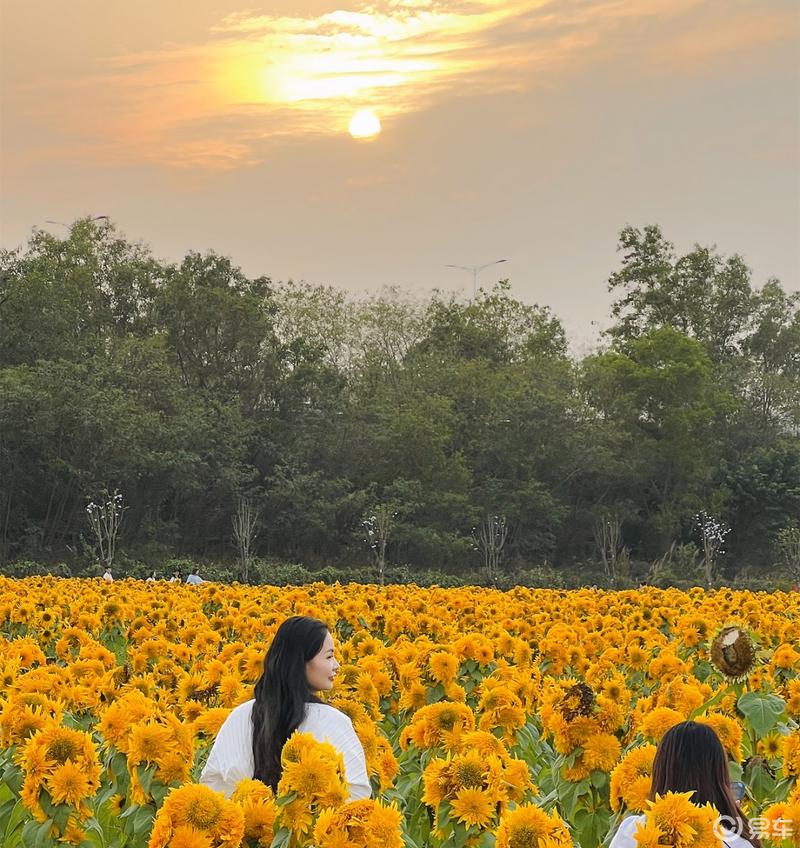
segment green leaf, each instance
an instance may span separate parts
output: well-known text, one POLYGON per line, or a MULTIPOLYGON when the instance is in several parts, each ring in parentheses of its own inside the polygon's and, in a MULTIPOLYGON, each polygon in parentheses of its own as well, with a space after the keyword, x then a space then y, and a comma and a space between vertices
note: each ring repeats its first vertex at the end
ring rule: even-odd
POLYGON ((143 790, 146 794, 150 794, 152 782, 156 771, 156 765, 145 766, 140 763, 136 768, 138 777, 143 790))
POLYGON ((60 833, 64 832, 71 811, 69 806, 65 805, 56 806, 56 811, 53 817, 53 821, 60 833))
POLYGON ((43 823, 39 824, 36 828, 33 840, 33 848, 47 848, 51 842, 50 834, 53 824, 52 819, 48 819, 43 823))
POLYGON ((154 818, 154 810, 148 805, 140 807, 133 819, 133 830, 137 835, 149 831, 154 818))
POLYGON ((5 833, 1 844, 10 848, 18 842, 19 833, 25 830, 19 826, 26 824, 36 824, 30 820, 26 822, 26 817, 29 819, 30 815, 20 799, 16 804, 12 811, 5 829, 5 833))
POLYGON ((110 767, 113 775, 118 778, 123 775, 127 775, 127 761, 125 755, 120 752, 116 752, 111 760, 110 767))
POLYGON ((285 806, 295 800, 297 796, 297 792, 292 792, 290 793, 279 797, 276 801, 276 805, 279 807, 285 806))
POLYGON ((596 770, 592 772, 590 779, 591 779, 591 784, 596 788, 601 790, 608 784, 608 774, 605 772, 596 770))
POLYGON ((771 800, 775 792, 775 780, 762 765, 756 765, 752 770, 748 781, 747 782, 751 792, 758 803, 762 803, 768 800, 771 800))
POLYGON ((776 726, 785 709, 785 702, 777 695, 758 692, 749 692, 742 695, 738 700, 737 705, 740 711, 744 714, 759 738, 763 738, 776 726))
POLYGON ((292 835, 290 830, 282 827, 276 832, 270 845, 270 848, 286 848, 289 844, 292 835))

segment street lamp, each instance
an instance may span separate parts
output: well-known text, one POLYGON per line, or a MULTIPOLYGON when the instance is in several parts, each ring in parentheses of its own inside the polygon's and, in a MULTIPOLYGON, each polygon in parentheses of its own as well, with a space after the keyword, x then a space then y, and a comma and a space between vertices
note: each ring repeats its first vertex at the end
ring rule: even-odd
MULTIPOLYGON (((107 226, 109 225, 110 219, 108 215, 100 215, 89 218, 89 221, 94 222, 94 221, 105 220, 107 226)), ((44 223, 59 225, 69 229, 71 228, 71 225, 55 220, 47 219, 44 223)))
POLYGON ((473 275, 473 297, 475 297, 477 293, 477 275, 483 270, 491 266, 508 261, 506 259, 501 259, 482 265, 465 266, 449 264, 444 267, 455 269, 471 271, 473 275))

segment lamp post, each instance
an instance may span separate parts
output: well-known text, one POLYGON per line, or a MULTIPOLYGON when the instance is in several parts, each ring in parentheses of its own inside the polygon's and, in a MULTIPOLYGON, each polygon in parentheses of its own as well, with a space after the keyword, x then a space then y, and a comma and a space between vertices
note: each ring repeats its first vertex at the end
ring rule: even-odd
POLYGON ((483 270, 491 266, 502 263, 507 261, 507 259, 500 259, 495 261, 478 266, 478 265, 469 266, 455 265, 448 264, 444 267, 455 269, 471 271, 473 276, 473 297, 475 297, 477 293, 477 275, 483 270))
MULTIPOLYGON (((103 220, 106 222, 106 226, 108 226, 110 222, 110 219, 108 215, 100 215, 89 218, 91 222, 103 220)), ((45 223, 58 225, 70 229, 71 225, 58 221, 50 219, 46 219, 45 223)))

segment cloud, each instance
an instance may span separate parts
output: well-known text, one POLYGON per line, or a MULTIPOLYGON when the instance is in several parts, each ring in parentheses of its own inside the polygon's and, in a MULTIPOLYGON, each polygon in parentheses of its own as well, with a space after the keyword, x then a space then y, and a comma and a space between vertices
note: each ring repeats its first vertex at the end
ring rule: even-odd
POLYGON ((353 111, 369 105, 384 121, 430 107, 440 98, 480 90, 481 94, 547 85, 589 63, 631 54, 658 73, 675 70, 683 73, 755 45, 762 48, 791 31, 789 9, 765 14, 759 3, 744 2, 730 15, 728 0, 476 0, 448 3, 431 0, 384 0, 349 10, 340 9, 316 15, 229 14, 208 30, 206 39, 187 45, 171 45, 96 59, 80 80, 49 81, 11 94, 11 109, 24 120, 50 130, 62 156, 92 156, 103 163, 146 162, 173 168, 232 169, 255 164, 266 157, 271 146, 292 137, 342 134, 353 111))

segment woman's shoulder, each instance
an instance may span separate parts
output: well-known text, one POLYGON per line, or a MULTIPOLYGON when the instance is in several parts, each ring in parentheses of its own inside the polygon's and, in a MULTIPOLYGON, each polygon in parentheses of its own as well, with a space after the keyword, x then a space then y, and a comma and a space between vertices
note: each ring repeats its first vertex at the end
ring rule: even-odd
POLYGON ((225 720, 224 725, 230 727, 236 727, 249 722, 251 717, 254 702, 253 698, 238 705, 231 710, 225 720))
POLYGON ((309 702, 307 712, 307 719, 314 722, 344 729, 352 728, 352 722, 349 716, 338 709, 328 704, 320 702, 309 702))

